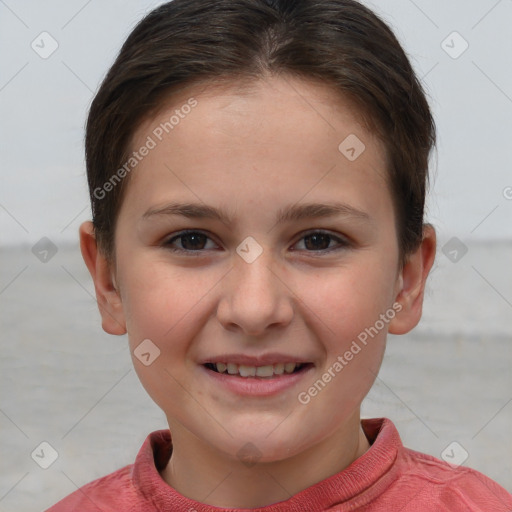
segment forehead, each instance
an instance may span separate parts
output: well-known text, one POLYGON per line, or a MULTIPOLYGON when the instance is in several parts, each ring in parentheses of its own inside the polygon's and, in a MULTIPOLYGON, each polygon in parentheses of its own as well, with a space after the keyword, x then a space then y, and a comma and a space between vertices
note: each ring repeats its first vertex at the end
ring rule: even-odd
POLYGON ((386 153, 383 145, 376 136, 365 127, 361 112, 329 85, 286 77, 274 77, 256 81, 225 84, 199 84, 172 95, 155 116, 144 121, 135 133, 131 150, 136 151, 151 138, 154 146, 132 172, 126 197, 141 203, 157 203, 178 190, 196 200, 214 196, 221 202, 250 192, 253 202, 279 202, 285 192, 290 201, 297 201, 305 194, 312 196, 334 190, 343 191, 345 196, 354 195, 357 188, 367 187, 371 181, 386 192, 386 153))

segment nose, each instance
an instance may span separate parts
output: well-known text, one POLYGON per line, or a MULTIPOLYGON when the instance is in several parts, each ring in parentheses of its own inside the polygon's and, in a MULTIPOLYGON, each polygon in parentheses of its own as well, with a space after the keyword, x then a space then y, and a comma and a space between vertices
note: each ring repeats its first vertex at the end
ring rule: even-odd
POLYGON ((222 295, 217 310, 217 318, 224 328, 231 331, 238 331, 249 336, 260 336, 272 329, 278 329, 283 328, 290 324, 294 314, 293 301, 293 293, 287 285, 278 267, 264 251, 254 262, 248 263, 236 254, 233 271, 229 272, 222 284, 222 295))

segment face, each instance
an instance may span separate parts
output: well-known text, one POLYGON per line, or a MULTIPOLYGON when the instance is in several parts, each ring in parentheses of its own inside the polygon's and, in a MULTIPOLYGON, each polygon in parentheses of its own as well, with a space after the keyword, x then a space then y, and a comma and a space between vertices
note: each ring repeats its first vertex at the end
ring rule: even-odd
POLYGON ((240 458, 242 447, 252 447, 265 462, 287 458, 334 436, 359 416, 359 406, 372 385, 382 360, 389 325, 401 306, 394 304, 400 289, 399 255, 392 200, 386 180, 386 157, 383 145, 364 128, 357 110, 325 86, 289 78, 273 78, 253 84, 251 89, 220 87, 184 91, 155 117, 138 127, 131 150, 148 147, 132 172, 116 225, 116 280, 135 368, 147 392, 166 413, 174 438, 187 435, 212 451, 240 458))

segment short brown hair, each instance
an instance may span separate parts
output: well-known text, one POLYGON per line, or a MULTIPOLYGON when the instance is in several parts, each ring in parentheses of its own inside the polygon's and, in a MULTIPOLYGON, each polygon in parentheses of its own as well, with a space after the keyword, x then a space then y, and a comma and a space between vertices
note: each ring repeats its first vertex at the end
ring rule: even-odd
POLYGON ((174 0, 156 8, 141 20, 128 37, 100 87, 91 105, 86 128, 86 164, 95 233, 99 248, 110 262, 115 258, 114 235, 116 222, 128 177, 104 194, 97 193, 128 158, 132 137, 143 119, 156 110, 172 92, 202 82, 255 80, 269 74, 286 74, 304 79, 320 80, 354 102, 367 123, 371 125, 384 143, 387 151, 389 183, 394 203, 401 260, 418 246, 423 237, 423 220, 429 156, 435 141, 435 125, 422 87, 406 55, 390 28, 373 12, 355 0, 174 0))

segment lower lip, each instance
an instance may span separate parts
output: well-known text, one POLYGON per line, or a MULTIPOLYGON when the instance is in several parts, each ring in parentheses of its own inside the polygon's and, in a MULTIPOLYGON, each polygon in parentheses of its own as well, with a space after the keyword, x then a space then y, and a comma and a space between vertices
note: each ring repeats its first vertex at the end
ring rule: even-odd
POLYGON ((202 370, 217 384, 236 394, 244 396, 252 396, 265 397, 278 394, 295 386, 303 380, 313 369, 313 365, 310 365, 295 373, 288 374, 284 374, 270 378, 246 377, 242 377, 238 375, 232 375, 225 373, 219 373, 209 369, 201 365, 202 370))

